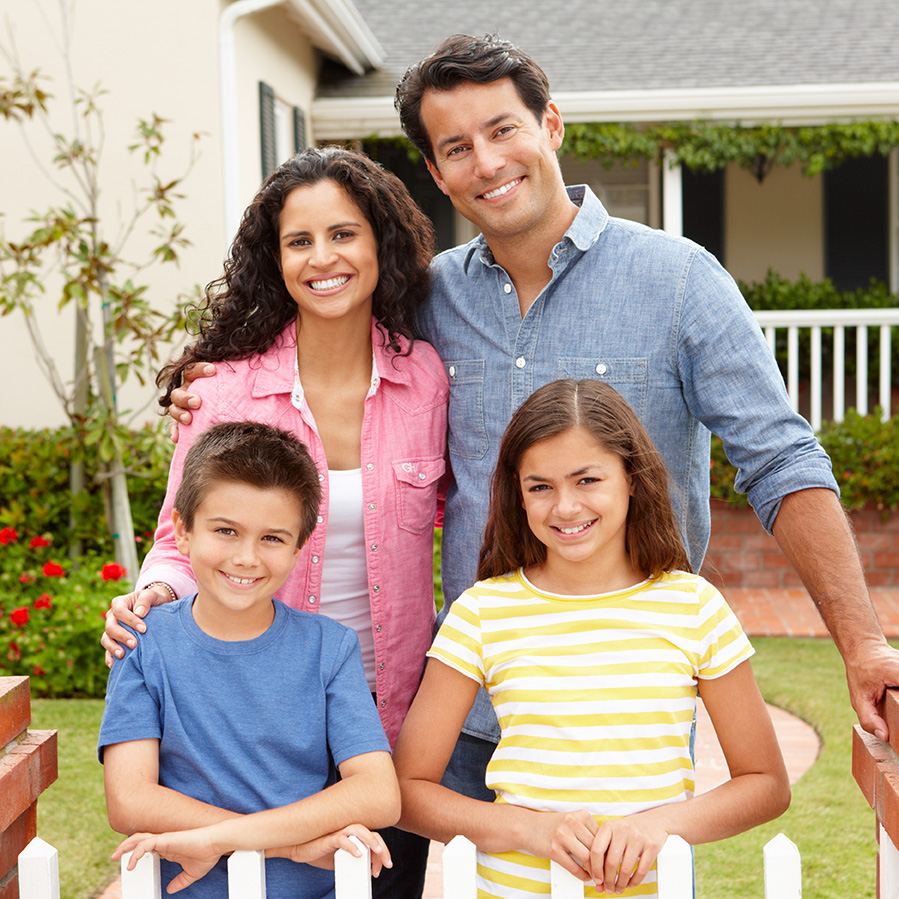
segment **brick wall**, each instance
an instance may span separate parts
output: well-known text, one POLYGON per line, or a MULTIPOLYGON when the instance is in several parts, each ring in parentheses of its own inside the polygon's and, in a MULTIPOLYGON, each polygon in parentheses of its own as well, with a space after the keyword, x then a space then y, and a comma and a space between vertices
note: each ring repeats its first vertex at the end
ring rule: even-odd
POLYGON ((19 854, 36 834, 38 796, 58 777, 56 731, 28 731, 31 719, 29 678, 25 677, 0 677, 0 899, 18 899, 17 859, 19 854))
MULTIPOLYGON (((744 588, 793 588, 803 586, 774 539, 766 533, 751 508, 732 508, 722 501, 712 500, 712 526, 710 544, 701 574, 719 587, 744 588)), ((899 587, 899 514, 894 513, 885 521, 877 510, 864 510, 850 513, 868 583, 872 587, 899 587)))

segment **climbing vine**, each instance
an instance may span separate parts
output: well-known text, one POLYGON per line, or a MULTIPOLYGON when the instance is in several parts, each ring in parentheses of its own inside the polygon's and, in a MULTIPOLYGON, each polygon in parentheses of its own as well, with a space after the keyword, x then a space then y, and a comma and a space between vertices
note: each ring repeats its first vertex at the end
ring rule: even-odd
MULTIPOLYGON (((607 169, 617 161, 635 164, 640 161, 659 161, 664 150, 672 151, 674 163, 679 163, 696 172, 713 172, 733 163, 751 171, 761 180, 774 165, 788 166, 799 163, 805 175, 813 176, 836 167, 848 159, 878 154, 884 156, 899 145, 899 120, 873 121, 789 127, 773 124, 764 124, 748 127, 701 121, 644 124, 595 122, 567 124, 561 153, 580 159, 599 159, 607 169)), ((362 142, 363 149, 377 159, 379 145, 402 146, 415 163, 420 156, 404 137, 379 138, 374 136, 362 142)))
POLYGON ((899 120, 789 127, 773 124, 746 127, 707 122, 677 122, 653 124, 619 123, 573 123, 567 125, 561 153, 584 159, 600 159, 607 168, 616 160, 635 162, 640 160, 659 161, 662 150, 671 150, 675 161, 696 172, 713 172, 734 163, 752 171, 761 179, 773 165, 789 166, 799 162, 805 175, 813 176, 836 167, 848 159, 876 154, 887 155, 893 147, 899 146, 899 120))

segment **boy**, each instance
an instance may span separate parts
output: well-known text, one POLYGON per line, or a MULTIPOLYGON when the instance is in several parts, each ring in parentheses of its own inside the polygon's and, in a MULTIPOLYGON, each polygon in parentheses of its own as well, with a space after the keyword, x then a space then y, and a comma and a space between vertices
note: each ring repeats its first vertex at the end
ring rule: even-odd
MULTIPOLYGON (((387 742, 365 680, 357 638, 351 630, 327 618, 291 609, 271 597, 282 586, 316 523, 320 498, 318 471, 304 447, 288 434, 257 423, 224 423, 204 432, 187 456, 173 516, 178 547, 190 559, 199 589, 196 596, 153 609, 153 626, 111 672, 99 742, 110 826, 122 833, 194 830, 187 834, 132 837, 119 847, 117 855, 137 846, 136 856, 152 848, 185 867, 169 888, 189 887, 189 897, 226 897, 228 876, 222 854, 235 849, 265 849, 268 897, 333 897, 333 874, 304 862, 326 865, 336 848, 347 845, 348 827, 373 847, 373 870, 389 862, 379 837, 364 829, 391 826, 399 816, 399 795, 387 742)), ((163 882, 169 883, 179 866, 163 861, 163 882)))

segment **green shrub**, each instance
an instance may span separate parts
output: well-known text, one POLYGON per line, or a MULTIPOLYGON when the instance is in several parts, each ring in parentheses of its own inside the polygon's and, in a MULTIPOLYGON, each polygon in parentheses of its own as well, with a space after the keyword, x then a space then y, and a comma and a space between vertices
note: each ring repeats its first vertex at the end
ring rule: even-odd
MULTIPOLYGON (((831 459, 835 476, 841 490, 841 501, 848 509, 875 508, 886 514, 899 508, 899 416, 895 416, 883 423, 879 407, 871 415, 861 416, 853 409, 848 410, 843 422, 825 424, 818 436, 831 459)), ((748 505, 745 495, 736 493, 732 484, 737 470, 728 462, 721 439, 713 435, 710 474, 712 496, 738 506, 748 505)))
POLYGON ((124 573, 120 566, 101 556, 91 554, 79 560, 77 567, 67 560, 50 535, 16 531, 14 527, 6 526, 0 530, 0 676, 25 675, 31 677, 31 693, 36 696, 104 696, 107 673, 99 640, 102 630, 102 619, 111 599, 126 589, 119 581, 124 573))
MULTIPOLYGON (((103 492, 96 455, 89 446, 83 456, 86 470, 86 490, 75 499, 69 489, 69 463, 83 453, 76 434, 68 427, 51 430, 29 430, 0 427, 0 527, 12 527, 23 533, 53 535, 57 555, 64 556, 70 540, 80 539, 86 551, 104 554, 112 554, 112 542, 105 525, 103 492), (77 526, 73 528, 69 518, 76 512, 77 526)), ((172 445, 164 424, 135 431, 128 442, 125 463, 129 470, 128 483, 134 529, 144 547, 155 528, 165 490, 172 445)))

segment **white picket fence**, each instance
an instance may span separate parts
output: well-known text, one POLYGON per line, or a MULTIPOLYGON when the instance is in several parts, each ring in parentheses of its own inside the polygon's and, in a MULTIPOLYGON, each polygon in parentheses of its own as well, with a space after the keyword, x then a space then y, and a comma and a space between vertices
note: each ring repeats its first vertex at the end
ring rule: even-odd
POLYGON ((799 366, 799 330, 810 330, 810 371, 808 419, 816 431, 820 430, 825 410, 829 420, 842 422, 847 406, 854 406, 860 415, 869 413, 868 378, 869 363, 868 328, 879 328, 879 372, 877 405, 882 407, 883 421, 891 416, 891 327, 899 326, 899 308, 874 309, 757 311, 754 314, 773 352, 778 330, 786 329, 788 354, 786 384, 793 410, 800 411, 799 366), (846 357, 850 351, 846 344, 846 328, 855 330, 855 353, 856 369, 854 402, 846 394, 846 357), (825 373, 822 363, 822 328, 833 328, 832 370, 825 373), (825 392, 825 375, 831 388, 825 392), (830 393, 826 404, 825 393, 830 393))
MULTIPOLYGON (((767 843, 763 850, 765 899, 801 899, 801 863, 798 847, 782 833, 767 843)), ((36 837, 19 856, 18 867, 20 899, 59 899, 58 855, 56 849, 36 837)), ((693 868, 690 847, 681 837, 670 836, 658 858, 658 899, 693 899, 693 868)), ((465 837, 458 836, 445 846, 443 855, 444 899, 476 899, 476 849, 465 837)), ((239 851, 232 854, 228 861, 229 899, 266 899, 264 852, 239 851)), ((357 845, 363 850, 361 858, 342 850, 335 854, 336 899, 371 899, 370 855, 368 849, 357 841, 357 845)), ((126 870, 130 854, 122 859, 122 899, 162 899, 163 893, 158 855, 150 852, 140 860, 133 871, 126 870)), ((553 861, 551 867, 551 899, 582 899, 584 884, 553 861)))

